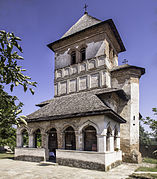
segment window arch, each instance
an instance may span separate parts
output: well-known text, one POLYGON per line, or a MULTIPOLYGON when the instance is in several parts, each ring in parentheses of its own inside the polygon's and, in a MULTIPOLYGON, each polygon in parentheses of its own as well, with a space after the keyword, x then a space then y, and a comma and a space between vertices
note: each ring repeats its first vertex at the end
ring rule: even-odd
POLYGON ((57 133, 57 132, 55 128, 51 128, 47 133, 48 133, 48 142, 49 156, 50 161, 52 158, 52 160, 55 159, 56 155, 56 149, 58 149, 57 133))
POLYGON ((74 127, 69 126, 71 127, 67 127, 64 132, 65 134, 65 149, 68 150, 76 150, 76 145, 75 132, 73 128, 74 127))
POLYGON ((71 53, 71 63, 72 65, 76 63, 76 51, 73 50, 71 53))
POLYGON ((28 147, 29 143, 28 131, 25 129, 22 131, 22 147, 28 147))
POLYGON ((87 151, 97 151, 97 137, 96 133, 97 134, 96 130, 93 126, 89 126, 87 127, 83 130, 84 138, 84 150, 87 151))
POLYGON ((80 49, 80 53, 81 61, 84 61, 86 58, 86 48, 84 47, 80 49))
POLYGON ((42 138, 40 129, 37 129, 34 133, 34 147, 37 148, 41 147, 42 143, 42 138))

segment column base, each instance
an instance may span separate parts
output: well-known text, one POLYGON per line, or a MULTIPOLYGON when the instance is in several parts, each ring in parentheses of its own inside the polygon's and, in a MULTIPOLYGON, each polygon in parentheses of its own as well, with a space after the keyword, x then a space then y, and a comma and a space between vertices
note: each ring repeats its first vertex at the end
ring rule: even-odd
POLYGON ((124 162, 133 163, 141 163, 142 162, 142 158, 141 153, 137 150, 133 149, 135 150, 133 150, 129 153, 123 153, 122 157, 122 161, 124 162))

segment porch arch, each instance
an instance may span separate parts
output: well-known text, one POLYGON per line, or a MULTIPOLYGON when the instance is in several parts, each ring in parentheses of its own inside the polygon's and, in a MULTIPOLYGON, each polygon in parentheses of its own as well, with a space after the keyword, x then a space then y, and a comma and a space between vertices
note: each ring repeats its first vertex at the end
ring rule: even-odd
POLYGON ((90 126, 87 126, 83 129, 82 134, 83 132, 84 144, 84 150, 87 151, 97 151, 97 132, 95 128, 93 126, 89 125, 90 126))
POLYGON ((48 137, 48 143, 49 155, 49 159, 53 159, 51 160, 55 159, 56 155, 56 150, 58 147, 57 132, 56 128, 52 128, 47 131, 48 137))
POLYGON ((28 147, 29 145, 29 137, 28 132, 26 128, 25 128, 21 131, 22 139, 22 147, 28 147))
POLYGON ((70 126, 68 127, 64 130, 64 135, 65 149, 68 150, 76 150, 76 141, 75 132, 73 128, 73 127, 70 126))
POLYGON ((39 128, 35 130, 33 134, 34 138, 34 147, 36 148, 40 148, 42 145, 42 137, 40 128, 39 128))

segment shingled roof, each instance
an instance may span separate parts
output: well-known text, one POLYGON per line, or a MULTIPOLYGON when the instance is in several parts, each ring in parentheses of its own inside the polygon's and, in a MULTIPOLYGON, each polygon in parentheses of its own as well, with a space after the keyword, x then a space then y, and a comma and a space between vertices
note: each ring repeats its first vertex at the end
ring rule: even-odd
POLYGON ((61 38, 62 38, 66 37, 82 30, 92 26, 101 22, 102 22, 102 21, 95 18, 91 16, 86 13, 70 28, 61 38))
POLYGON ((96 90, 95 92, 83 92, 67 95, 59 97, 56 97, 51 100, 49 100, 45 103, 46 105, 42 107, 38 110, 31 114, 27 116, 27 121, 33 121, 46 120, 61 119, 75 117, 91 115, 97 115, 101 114, 112 115, 113 118, 117 121, 123 123, 126 121, 117 114, 110 108, 99 99, 96 94, 96 90))
POLYGON ((69 30, 58 40, 57 40, 54 42, 50 43, 47 45, 51 50, 55 52, 54 45, 59 43, 72 37, 78 34, 90 29, 91 28, 96 28, 104 24, 108 24, 113 32, 118 43, 119 43, 120 47, 120 52, 122 52, 126 50, 121 38, 114 23, 112 19, 109 19, 105 21, 102 21, 85 13, 69 30))

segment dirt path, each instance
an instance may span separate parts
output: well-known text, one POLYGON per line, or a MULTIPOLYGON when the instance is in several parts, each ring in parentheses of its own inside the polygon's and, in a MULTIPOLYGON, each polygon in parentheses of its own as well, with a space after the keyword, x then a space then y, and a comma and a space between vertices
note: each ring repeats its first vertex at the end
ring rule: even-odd
POLYGON ((4 159, 0 160, 0 179, 123 179, 127 178, 127 176, 133 173, 133 171, 139 166, 136 164, 127 164, 125 163, 113 169, 108 172, 103 172, 91 170, 82 169, 69 167, 61 166, 55 166, 51 165, 45 166, 39 165, 39 163, 29 162, 20 161, 16 161, 9 159, 4 159))

